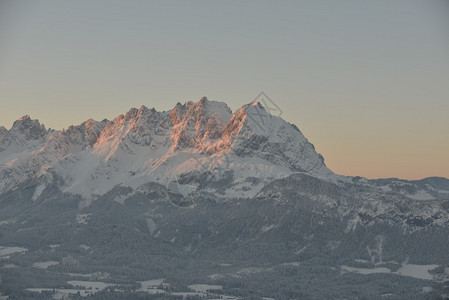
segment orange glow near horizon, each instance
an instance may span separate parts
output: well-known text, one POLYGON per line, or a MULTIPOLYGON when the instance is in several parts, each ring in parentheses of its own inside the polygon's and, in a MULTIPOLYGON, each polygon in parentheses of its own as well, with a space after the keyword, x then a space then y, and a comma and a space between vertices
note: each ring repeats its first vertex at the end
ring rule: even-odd
POLYGON ((316 141, 316 145, 317 151, 323 154, 326 165, 337 174, 352 176, 362 176, 370 179, 395 177, 403 179, 416 180, 428 177, 444 177, 449 178, 449 141, 444 142, 438 142, 439 136, 427 136, 424 138, 411 139, 404 138, 393 141, 391 134, 382 138, 367 135, 364 140, 345 140, 346 136, 342 136, 342 140, 336 141, 335 137, 329 135, 325 141, 316 141))
POLYGON ((38 120, 48 128, 61 129, 80 124, 90 118, 100 121, 106 118, 110 120, 134 107, 146 106, 161 111, 171 110, 177 102, 198 101, 203 95, 228 104, 234 110, 252 101, 263 90, 283 111, 282 118, 296 125, 323 156, 328 167, 338 174, 370 177, 397 177, 415 179, 431 176, 449 177, 449 74, 448 1, 393 1, 386 4, 381 1, 352 1, 349 6, 333 1, 287 1, 280 4, 274 1, 238 1, 234 3, 209 1, 193 4, 189 1, 180 1, 175 5, 160 1, 141 1, 135 5, 99 0, 86 3, 77 1, 0 1, 0 126, 11 127, 13 121, 26 114, 38 120))

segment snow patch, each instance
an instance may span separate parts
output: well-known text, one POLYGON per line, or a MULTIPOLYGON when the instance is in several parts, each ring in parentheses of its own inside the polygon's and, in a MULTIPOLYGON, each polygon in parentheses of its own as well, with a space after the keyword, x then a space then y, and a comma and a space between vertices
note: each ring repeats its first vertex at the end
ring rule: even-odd
POLYGON ((298 267, 302 264, 299 262, 289 262, 281 264, 284 266, 289 266, 298 267))
POLYGON ((5 225, 10 224, 15 222, 15 220, 13 219, 6 219, 8 220, 4 220, 0 221, 0 226, 3 225, 5 225))
POLYGON ((265 232, 269 231, 274 228, 275 228, 275 226, 273 223, 272 225, 268 225, 270 226, 266 225, 262 226, 261 231, 261 232, 265 232))
POLYGON ((410 198, 414 200, 433 200, 436 198, 434 197, 425 191, 423 190, 419 190, 414 194, 402 193, 405 195, 409 198, 410 198))
POLYGON ((353 273, 357 273, 365 275, 371 274, 382 273, 386 273, 390 274, 391 272, 391 270, 385 267, 372 268, 362 268, 352 267, 344 265, 340 266, 342 273, 349 272, 353 273))
POLYGON ((36 187, 33 195, 32 198, 33 201, 36 201, 45 189, 46 187, 46 185, 44 184, 42 184, 36 187))
POLYGON ((358 224, 362 224, 362 222, 358 214, 357 214, 353 219, 349 220, 345 230, 345 234, 346 233, 352 232, 356 230, 358 224))
POLYGON ((163 294, 167 292, 167 291, 162 288, 168 288, 170 284, 163 282, 166 280, 164 279, 153 279, 155 280, 140 281, 139 283, 141 284, 141 288, 138 289, 138 291, 145 292, 149 294, 163 294))
POLYGON ((53 261, 47 261, 43 262, 37 262, 33 263, 32 267, 42 269, 46 269, 51 266, 59 264, 59 262, 53 261))
POLYGON ((344 265, 340 266, 341 270, 342 270, 342 274, 346 272, 356 273, 366 275, 379 273, 394 274, 398 275, 411 277, 419 279, 428 280, 435 280, 434 275, 428 272, 440 266, 435 264, 429 265, 402 264, 402 265, 397 271, 393 272, 388 268, 384 267, 368 268, 364 268, 352 267, 344 265))
POLYGON ((440 265, 422 265, 408 264, 404 264, 394 273, 404 276, 427 280, 432 280, 434 276, 433 275, 428 272, 438 267, 440 265))
POLYGON ((11 254, 20 253, 24 253, 28 251, 28 249, 27 248, 17 247, 12 247, 0 246, 0 260, 3 259, 9 259, 9 258, 11 254))

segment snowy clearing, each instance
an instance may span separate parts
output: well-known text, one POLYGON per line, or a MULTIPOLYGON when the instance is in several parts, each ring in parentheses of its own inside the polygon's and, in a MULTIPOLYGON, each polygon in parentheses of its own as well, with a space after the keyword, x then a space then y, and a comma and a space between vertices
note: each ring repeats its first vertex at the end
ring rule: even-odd
POLYGON ((342 269, 342 273, 349 272, 353 273, 357 273, 365 275, 371 274, 382 273, 391 273, 391 270, 387 268, 383 267, 375 268, 371 269, 367 268, 361 268, 351 267, 343 265, 343 266, 339 267, 342 269))
POLYGON ((435 276, 428 271, 435 269, 440 265, 423 265, 407 264, 403 264, 397 271, 393 272, 389 269, 385 267, 369 268, 362 268, 352 267, 344 265, 341 266, 342 274, 348 272, 361 274, 366 275, 379 273, 392 274, 411 277, 419 279, 428 280, 434 280, 435 276))
POLYGON ((169 284, 164 282, 165 279, 153 279, 155 280, 140 281, 141 287, 138 291, 145 292, 149 294, 164 294, 167 292, 166 291, 160 288, 164 287, 168 287, 170 285, 169 284))
POLYGON ((17 247, 12 247, 0 246, 0 259, 8 259, 10 254, 19 253, 23 253, 28 251, 28 249, 27 248, 17 247))
POLYGON ((438 267, 440 265, 421 265, 407 264, 403 264, 399 270, 394 273, 404 276, 412 277, 414 278, 428 280, 432 280, 434 276, 427 271, 432 270, 438 267))
POLYGON ((53 265, 55 265, 59 264, 59 262, 53 261, 46 261, 44 262, 37 262, 33 263, 32 267, 37 268, 43 269, 47 269, 49 267, 53 265))

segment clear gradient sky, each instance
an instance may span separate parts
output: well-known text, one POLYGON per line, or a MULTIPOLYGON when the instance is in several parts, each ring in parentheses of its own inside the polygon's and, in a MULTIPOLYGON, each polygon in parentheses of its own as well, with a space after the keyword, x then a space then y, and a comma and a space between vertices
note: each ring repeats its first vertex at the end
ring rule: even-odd
POLYGON ((35 1, 0 0, 0 125, 10 128, 13 121, 26 114, 38 119, 48 127, 59 129, 81 122, 91 117, 95 119, 112 118, 142 104, 161 110, 171 109, 178 101, 196 101, 205 96, 212 100, 224 101, 234 109, 251 101, 261 91, 265 91, 283 110, 283 118, 297 125, 323 155, 328 166, 337 173, 371 178, 392 177, 415 179, 431 176, 449 176, 449 1, 388 0, 372 1, 117 1, 110 0, 35 1))

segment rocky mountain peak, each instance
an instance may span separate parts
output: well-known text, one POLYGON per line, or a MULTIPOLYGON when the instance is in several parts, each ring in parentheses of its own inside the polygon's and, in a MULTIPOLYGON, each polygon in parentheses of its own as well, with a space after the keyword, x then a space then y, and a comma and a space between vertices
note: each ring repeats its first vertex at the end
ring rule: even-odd
POLYGON ((9 142, 8 135, 8 131, 5 127, 1 126, 0 127, 0 151, 3 151, 6 147, 9 142))
POLYGON ((220 138, 224 128, 232 115, 231 109, 223 102, 210 101, 205 96, 195 103, 191 102, 187 102, 182 106, 179 102, 170 113, 170 115, 173 125, 171 136, 172 143, 174 148, 181 148, 192 147, 202 149, 209 146, 211 140, 215 140, 220 138))
POLYGON ((94 145, 97 141, 99 137, 101 132, 105 126, 108 121, 104 120, 100 122, 94 120, 91 118, 77 126, 71 126, 66 130, 61 131, 61 135, 67 138, 67 142, 76 145, 80 145, 82 149, 86 147, 90 147, 94 145))
POLYGON ((10 136, 15 137, 19 139, 23 138, 25 140, 37 140, 44 137, 46 135, 47 131, 44 125, 39 122, 38 120, 33 120, 29 115, 25 115, 14 122, 12 127, 9 131, 10 136))

